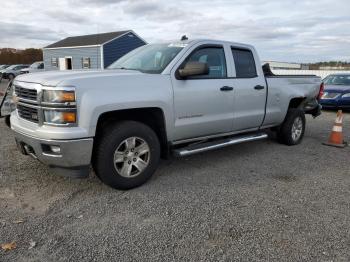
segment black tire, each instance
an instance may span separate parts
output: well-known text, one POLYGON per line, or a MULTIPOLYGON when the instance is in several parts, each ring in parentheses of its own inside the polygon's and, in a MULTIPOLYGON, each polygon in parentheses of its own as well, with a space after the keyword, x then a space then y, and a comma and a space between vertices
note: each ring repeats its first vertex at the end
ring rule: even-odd
POLYGON ((160 159, 160 144, 156 133, 148 126, 142 123, 134 121, 123 121, 118 123, 106 126, 97 139, 96 146, 94 153, 93 166, 96 173, 102 182, 116 189, 120 189, 125 190, 137 187, 148 181, 156 170, 160 159), (146 168, 135 177, 125 177, 118 173, 116 165, 114 161, 115 152, 126 139, 131 137, 136 137, 144 140, 147 144, 149 149, 148 164, 146 168))
POLYGON ((300 109, 289 109, 287 113, 286 117, 284 121, 278 129, 277 134, 277 138, 279 142, 290 146, 299 144, 302 140, 304 135, 305 129, 305 125, 306 123, 304 111, 300 109), (300 135, 296 138, 292 136, 293 125, 298 118, 302 121, 301 122, 302 126, 300 135))
POLYGON ((10 128, 11 128, 10 117, 11 116, 6 116, 5 119, 5 124, 10 128))
POLYGON ((16 77, 12 74, 9 74, 8 77, 8 81, 10 82, 16 77))

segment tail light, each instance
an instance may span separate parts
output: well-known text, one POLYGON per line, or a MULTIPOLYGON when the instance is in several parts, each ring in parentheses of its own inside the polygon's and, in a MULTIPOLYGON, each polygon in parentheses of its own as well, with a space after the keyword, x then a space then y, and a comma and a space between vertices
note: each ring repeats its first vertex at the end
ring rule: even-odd
POLYGON ((322 82, 320 86, 319 92, 317 98, 317 100, 320 100, 324 93, 324 83, 322 82))

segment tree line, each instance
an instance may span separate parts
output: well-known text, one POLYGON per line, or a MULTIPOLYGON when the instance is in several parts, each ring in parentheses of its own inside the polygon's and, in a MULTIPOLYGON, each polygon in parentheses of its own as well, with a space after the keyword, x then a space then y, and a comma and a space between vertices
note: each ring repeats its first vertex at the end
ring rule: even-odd
POLYGON ((326 62, 321 62, 313 63, 309 64, 309 68, 312 70, 316 70, 320 68, 321 67, 339 67, 350 68, 350 62, 342 61, 328 61, 326 62))
POLYGON ((43 60, 43 53, 41 49, 29 48, 28 49, 22 50, 1 49, 0 50, 0 64, 31 64, 34 62, 43 60))

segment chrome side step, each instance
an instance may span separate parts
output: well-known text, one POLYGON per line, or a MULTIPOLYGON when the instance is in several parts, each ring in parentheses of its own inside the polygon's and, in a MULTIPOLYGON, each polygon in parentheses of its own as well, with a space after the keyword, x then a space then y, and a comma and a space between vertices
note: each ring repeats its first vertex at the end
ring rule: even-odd
POLYGON ((224 139, 207 142, 199 143, 190 145, 186 147, 173 150, 173 154, 176 156, 181 157, 190 155, 207 151, 216 149, 221 148, 232 145, 246 142, 259 140, 264 139, 265 139, 269 136, 265 133, 253 133, 255 134, 244 135, 232 137, 224 139))

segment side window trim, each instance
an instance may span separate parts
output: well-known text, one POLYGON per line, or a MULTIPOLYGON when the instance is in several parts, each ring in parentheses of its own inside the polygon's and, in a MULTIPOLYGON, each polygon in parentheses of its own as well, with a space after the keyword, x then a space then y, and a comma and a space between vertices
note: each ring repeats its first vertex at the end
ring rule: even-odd
POLYGON ((193 54, 198 51, 202 49, 209 48, 221 48, 223 52, 225 65, 225 75, 227 76, 214 78, 212 77, 204 77, 206 76, 199 78, 189 78, 186 80, 191 80, 216 79, 225 79, 229 78, 228 75, 228 65, 226 56, 224 46, 220 44, 203 44, 199 46, 198 46, 191 51, 181 63, 177 68, 175 71, 175 76, 176 78, 176 73, 179 69, 183 67, 184 65, 193 54))
POLYGON ((231 45, 230 47, 232 58, 234 64, 233 65, 235 69, 236 75, 234 78, 238 78, 245 79, 257 78, 258 77, 258 73, 257 66, 254 56, 254 54, 251 49, 248 48, 235 46, 231 45), (236 50, 247 51, 251 53, 253 59, 255 71, 255 75, 253 76, 245 77, 241 77, 237 76, 237 73, 236 62, 233 56, 233 50, 236 50))

